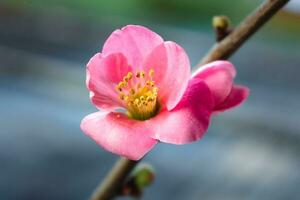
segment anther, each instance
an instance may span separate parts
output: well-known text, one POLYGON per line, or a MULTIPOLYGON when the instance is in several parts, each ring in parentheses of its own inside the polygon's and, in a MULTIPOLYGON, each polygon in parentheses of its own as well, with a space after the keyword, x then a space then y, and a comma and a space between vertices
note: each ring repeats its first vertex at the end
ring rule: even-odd
POLYGON ((118 86, 119 88, 123 88, 126 84, 126 83, 122 81, 120 82, 119 82, 118 86))
POLYGON ((137 72, 136 75, 137 78, 140 78, 140 74, 141 76, 140 72, 137 72))
POLYGON ((129 80, 133 77, 133 73, 132 72, 128 72, 127 76, 129 80))
POLYGON ((126 102, 131 103, 129 101, 129 97, 127 96, 125 96, 124 99, 126 102))
POLYGON ((130 94, 134 95, 135 93, 135 91, 132 87, 130 90, 130 94))
POLYGON ((116 89, 119 90, 121 93, 122 89, 119 85, 118 85, 117 84, 116 89))
POLYGON ((119 98, 122 100, 124 100, 125 96, 124 93, 120 93, 119 98))
POLYGON ((149 102, 153 101, 153 98, 149 96, 148 96, 146 100, 149 102))
POLYGON ((129 79, 128 76, 125 76, 123 79, 124 82, 128 82, 129 79))
POLYGON ((140 104, 140 103, 139 99, 135 99, 134 101, 134 105, 139 106, 140 104))
POLYGON ((150 69, 149 74, 150 77, 152 78, 154 75, 154 70, 152 69, 150 69))

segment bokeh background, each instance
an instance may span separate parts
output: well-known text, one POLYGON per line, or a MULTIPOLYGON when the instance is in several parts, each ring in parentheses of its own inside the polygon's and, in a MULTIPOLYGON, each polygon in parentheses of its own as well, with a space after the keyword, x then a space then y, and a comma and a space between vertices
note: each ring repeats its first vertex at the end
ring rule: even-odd
MULTIPOLYGON (((80 131, 79 124, 84 116, 97 110, 90 104, 85 86, 85 65, 91 56, 102 48, 102 44, 112 31, 128 24, 140 24, 151 28, 166 39, 175 41, 185 48, 190 57, 191 62, 194 66, 214 43, 214 36, 211 27, 211 18, 215 15, 225 14, 231 18, 232 24, 236 25, 262 1, 255 0, 208 1, 184 0, 121 0, 88 0, 0 0, 0 200, 51 200, 55 199, 70 200, 79 200, 86 199, 118 158, 100 148, 80 131)), ((201 141, 183 146, 160 144, 143 160, 152 164, 156 170, 156 183, 146 190, 143 199, 206 200, 241 200, 265 200, 298 199, 300 195, 299 187, 300 183, 300 86, 299 82, 300 70, 300 5, 298 0, 292 0, 290 4, 257 33, 230 59, 236 66, 238 71, 237 82, 251 87, 251 94, 247 102, 238 108, 215 117, 209 131, 201 141)))

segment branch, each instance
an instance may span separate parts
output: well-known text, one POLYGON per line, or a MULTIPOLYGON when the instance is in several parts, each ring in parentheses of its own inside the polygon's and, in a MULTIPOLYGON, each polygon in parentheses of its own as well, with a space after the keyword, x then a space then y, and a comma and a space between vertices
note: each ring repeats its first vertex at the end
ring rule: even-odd
POLYGON ((198 67, 204 64, 211 62, 215 60, 226 59, 230 57, 248 38, 252 35, 264 24, 281 8, 290 0, 267 0, 261 5, 251 14, 237 27, 224 39, 220 42, 214 45, 213 47, 201 61, 197 66, 198 67))
POLYGON ((129 160, 125 158, 120 158, 103 181, 96 189, 92 195, 90 199, 91 200, 110 200, 112 199, 118 194, 122 187, 126 179, 130 173, 134 168, 137 165, 138 161, 135 161, 129 160))
MULTIPOLYGON (((260 6, 250 15, 231 33, 224 39, 219 43, 215 44, 214 46, 208 53, 201 61, 197 66, 198 67, 204 64, 215 60, 224 59, 228 58, 254 33, 265 23, 282 7, 290 0, 267 0, 260 6)), ((91 200, 110 200, 114 198, 120 190, 126 179, 130 173, 134 168, 138 162, 129 160, 122 157, 111 170, 104 180, 102 184, 97 188, 90 199, 91 200)))

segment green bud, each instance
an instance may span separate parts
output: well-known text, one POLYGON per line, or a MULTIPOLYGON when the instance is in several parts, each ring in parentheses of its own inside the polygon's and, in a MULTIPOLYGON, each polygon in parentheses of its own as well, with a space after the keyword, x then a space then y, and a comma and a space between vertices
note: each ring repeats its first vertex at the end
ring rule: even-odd
POLYGON ((229 25, 230 25, 230 21, 228 17, 226 16, 214 16, 212 22, 212 26, 216 29, 224 29, 224 30, 228 29, 229 25))
POLYGON ((146 187, 152 184, 154 180, 155 175, 153 167, 148 164, 141 164, 137 166, 132 175, 135 184, 137 188, 141 190, 146 187))

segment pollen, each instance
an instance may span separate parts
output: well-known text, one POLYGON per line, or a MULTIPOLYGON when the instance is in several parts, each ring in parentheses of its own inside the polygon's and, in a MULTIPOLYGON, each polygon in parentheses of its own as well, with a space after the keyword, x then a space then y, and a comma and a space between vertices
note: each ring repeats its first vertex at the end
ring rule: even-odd
POLYGON ((157 113, 159 105, 157 99, 158 93, 158 89, 155 85, 154 79, 154 70, 150 68, 149 72, 141 71, 137 71, 136 73, 128 72, 116 86, 116 88, 119 94, 119 97, 122 101, 127 111, 129 117, 140 120, 144 120, 148 119, 152 117, 157 113))

